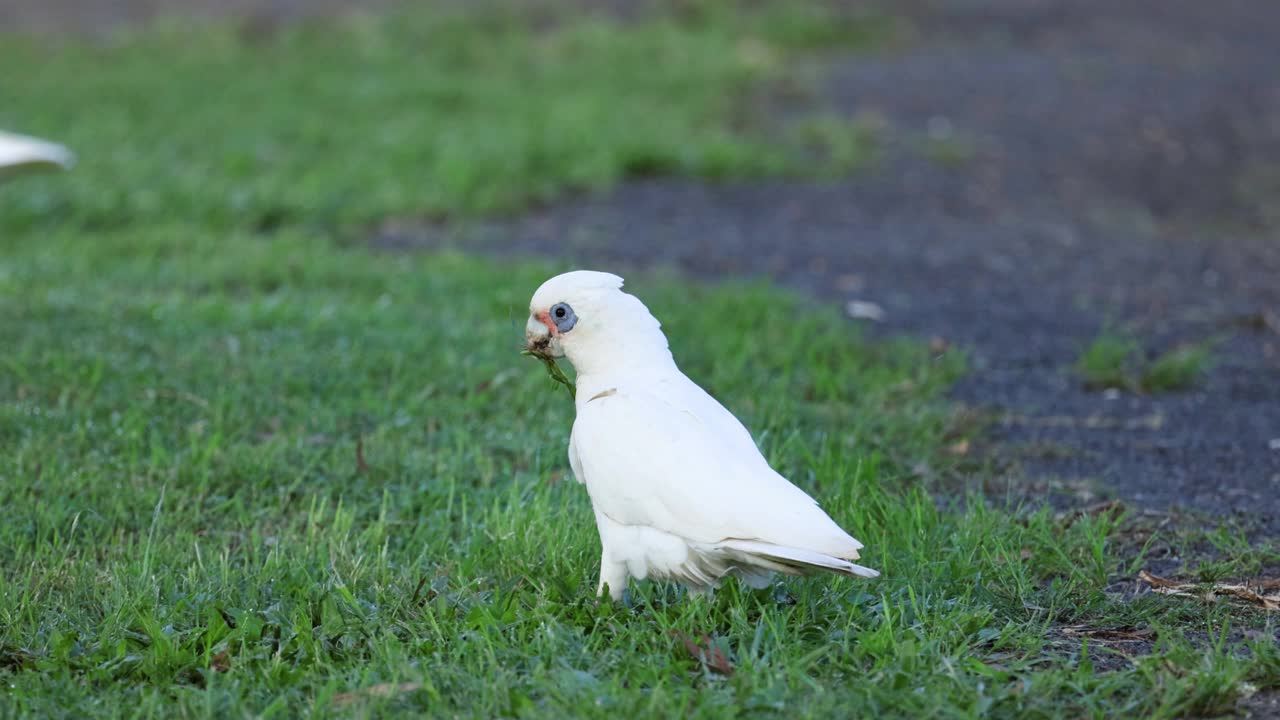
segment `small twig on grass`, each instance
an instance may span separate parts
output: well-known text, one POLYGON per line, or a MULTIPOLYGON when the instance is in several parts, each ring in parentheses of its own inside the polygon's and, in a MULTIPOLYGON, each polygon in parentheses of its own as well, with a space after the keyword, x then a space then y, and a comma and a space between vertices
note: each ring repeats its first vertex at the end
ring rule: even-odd
POLYGON ((680 641, 688 652, 705 667, 709 670, 724 675, 731 675, 734 671, 734 666, 725 653, 708 635, 702 633, 700 642, 685 634, 673 629, 667 633, 680 641))
MULTIPOLYGON (((1199 598, 1210 601, 1223 597, 1236 599, 1269 611, 1280 610, 1280 594, 1263 594, 1245 584, 1223 584, 1217 583, 1205 584, 1176 582, 1156 576, 1144 570, 1139 573, 1138 579, 1150 586, 1155 593, 1174 596, 1199 598)), ((1263 580, 1253 585, 1263 591, 1275 588, 1278 584, 1273 580, 1263 580)))
POLYGON ((363 437, 358 437, 356 441, 355 449, 356 465, 357 473, 363 474, 368 472, 369 467, 365 459, 364 452, 363 437))
POLYGON ((1152 641, 1156 639, 1156 631, 1151 628, 1137 628, 1133 626, 1105 627, 1094 627, 1084 624, 1061 627, 1061 631, 1065 636, 1080 637, 1085 637, 1095 640, 1118 642, 1133 642, 1152 641))

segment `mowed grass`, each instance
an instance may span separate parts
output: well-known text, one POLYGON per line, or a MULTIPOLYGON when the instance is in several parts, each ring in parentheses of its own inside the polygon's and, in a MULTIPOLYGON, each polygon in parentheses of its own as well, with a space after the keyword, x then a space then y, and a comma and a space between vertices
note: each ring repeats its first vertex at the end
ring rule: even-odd
POLYGON ((886 714, 1066 716, 1118 713, 1164 716, 1229 708, 1245 683, 1275 683, 1280 666, 1270 645, 1260 642, 1250 657, 1217 641, 1234 623, 1252 628, 1257 615, 1149 597, 1127 602, 1108 593, 1109 580, 1136 560, 1111 553, 1112 519, 1086 518, 1067 526, 1046 512, 1019 517, 982 506, 939 507, 912 477, 910 466, 934 456, 948 425, 937 395, 958 368, 911 346, 866 345, 835 312, 757 285, 707 288, 654 277, 632 283, 664 320, 683 366, 748 421, 769 457, 869 545, 868 562, 886 573, 874 583, 830 578, 789 581, 757 594, 731 584, 709 601, 666 588, 640 585, 636 610, 593 602, 598 551, 587 496, 569 475, 564 453, 572 411, 565 394, 516 351, 527 296, 550 268, 493 264, 451 256, 386 257, 355 250, 318 252, 307 235, 208 237, 165 228, 109 237, 87 248, 77 233, 11 246, 5 265, 0 473, 5 505, 0 651, 8 710, 36 715, 293 715, 409 711, 468 716, 671 716, 886 714), (1060 624, 1153 627, 1162 652, 1130 662, 1056 633, 1060 624), (735 668, 728 677, 710 673, 684 645, 706 636, 735 668))
POLYGON ((862 45, 881 37, 881 20, 843 21, 823 4, 769 3, 751 13, 740 2, 675 2, 682 12, 651 12, 624 31, 609 14, 536 3, 537 11, 487 0, 472 9, 447 3, 435 11, 403 11, 388 17, 353 16, 339 22, 284 25, 265 33, 250 26, 163 27, 87 43, 7 36, 0 45, 0 65, 7 79, 0 91, 0 125, 52 137, 81 151, 77 173, 5 201, 8 228, 54 216, 102 229, 178 217, 211 228, 272 228, 300 224, 329 229, 406 214, 434 217, 509 211, 576 191, 602 190, 627 177, 679 173, 712 179, 847 169, 862 159, 849 151, 865 133, 852 124, 831 123, 825 135, 764 129, 762 106, 743 101, 765 79, 802 91, 806 78, 782 63, 796 53, 829 46, 862 45))
MULTIPOLYGON (((758 61, 856 37, 773 9, 770 15, 680 14, 626 26, 588 18, 537 30, 513 15, 409 15, 402 19, 286 29, 278 37, 244 39, 229 31, 153 30, 100 47, 0 42, 5 82, 0 124, 70 140, 83 157, 74 173, 0 187, 0 657, 0 715, 39 717, 386 716, 537 717, 982 717, 1181 716, 1227 712, 1252 691, 1280 685, 1280 667, 1266 615, 1247 609, 1128 593, 1144 552, 1115 517, 995 509, 978 497, 935 496, 922 476, 959 472, 944 391, 963 363, 910 343, 864 342, 835 310, 762 285, 702 286, 661 274, 633 277, 628 285, 662 318, 681 366, 747 422, 769 459, 864 541, 881 580, 793 579, 756 593, 731 583, 711 598, 690 598, 672 587, 639 584, 634 609, 594 602, 598 545, 585 491, 572 480, 565 454, 573 408, 538 364, 518 355, 529 294, 556 267, 442 255, 387 256, 360 247, 358 227, 391 215, 475 214, 613 182, 643 169, 605 110, 626 95, 665 131, 636 131, 676 161, 646 170, 715 177, 725 147, 741 175, 794 170, 784 152, 733 126, 741 94, 772 75, 758 61), (459 73, 459 92, 490 88, 454 116, 422 113, 416 91, 459 73), (524 89, 548 47, 586 42, 528 93, 524 89), (649 72, 676 80, 672 62, 701 83, 648 89, 649 72), (1141 629, 1139 646, 1093 631, 1141 629), (422 27, 449 27, 437 46, 423 43, 422 27), (371 147, 345 140, 381 131, 390 133, 371 147), (625 91, 602 79, 612 73, 638 79, 625 91), (576 122, 556 112, 595 107, 576 122)), ((1222 558, 1198 572, 1215 580, 1258 566, 1246 540, 1218 532, 1222 558)))

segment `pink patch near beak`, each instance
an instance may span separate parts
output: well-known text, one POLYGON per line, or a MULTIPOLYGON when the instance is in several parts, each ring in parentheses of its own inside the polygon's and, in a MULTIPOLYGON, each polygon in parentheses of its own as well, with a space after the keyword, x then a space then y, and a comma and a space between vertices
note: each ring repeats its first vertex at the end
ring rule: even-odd
POLYGON ((536 319, 538 320, 547 327, 551 335, 557 335, 558 331, 554 323, 550 320, 548 312, 544 311, 536 314, 536 319))

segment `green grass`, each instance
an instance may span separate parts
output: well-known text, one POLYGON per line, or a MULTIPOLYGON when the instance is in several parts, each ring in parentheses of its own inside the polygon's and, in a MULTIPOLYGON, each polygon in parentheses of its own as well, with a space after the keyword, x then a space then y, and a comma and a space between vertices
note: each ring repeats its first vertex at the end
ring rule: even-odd
POLYGON ((1193 387, 1203 376, 1213 362, 1212 347, 1210 342, 1176 347, 1158 356, 1147 365, 1140 380, 1141 387, 1148 392, 1163 392, 1183 390, 1193 387))
MULTIPOLYGON (((229 31, 153 30, 97 47, 3 41, 1 124, 70 141, 83 156, 75 172, 0 187, 0 546, 0 717, 170 717, 234 716, 693 717, 1176 717, 1226 712, 1250 689, 1280 686, 1280 661, 1272 643, 1229 641, 1235 632, 1273 633, 1266 617, 1247 609, 1115 592, 1161 535, 1134 543, 1127 520, 1088 516, 1066 525, 1049 513, 935 498, 914 468, 951 472, 954 418, 942 395, 961 362, 910 343, 863 342, 836 311, 761 285, 704 286, 654 274, 629 283, 662 318, 683 368, 748 422, 769 459, 865 541, 880 581, 809 578, 753 593, 731 583, 711 598, 692 598, 664 585, 639 585, 634 611, 593 601, 598 548, 587 495, 571 478, 565 454, 572 407, 541 367, 518 354, 529 294, 555 268, 442 255, 381 255, 349 240, 358 225, 398 214, 467 214, 514 207, 581 187, 604 187, 660 157, 650 170, 699 176, 772 171, 790 161, 734 127, 736 90, 766 78, 771 56, 850 40, 850 34, 775 9, 728 18, 717 5, 696 4, 693 11, 628 26, 577 19, 534 32, 512 15, 429 15, 287 29, 275 38, 246 40, 229 31), (1155 647, 1138 647, 1064 632, 1063 626, 1151 628, 1155 647), (724 655, 704 665, 686 645, 704 637, 724 655), (660 129, 615 121, 642 113, 660 129)), ((1185 568, 1219 578, 1260 569, 1238 535, 1216 533, 1217 564, 1185 568)))
POLYGON ((682 365, 748 421, 771 459, 864 540, 885 578, 872 583, 826 578, 789 582, 757 594, 732 585, 706 602, 657 586, 640 586, 637 611, 593 604, 597 551, 587 496, 570 478, 564 454, 572 411, 565 395, 517 350, 526 297, 550 268, 499 265, 452 256, 381 257, 358 250, 322 250, 305 234, 211 236, 165 227, 99 236, 88 246, 77 232, 8 245, 3 285, 0 494, 11 513, 0 534, 5 582, 0 617, 0 665, 9 710, 34 714, 101 715, 126 706, 141 716, 342 713, 358 708, 491 716, 618 713, 661 717, 679 708, 700 716, 862 714, 1049 717, 1120 713, 1166 717, 1230 707, 1243 685, 1276 683, 1275 651, 1259 644, 1253 659, 1183 632, 1217 633, 1262 622, 1255 613, 1148 597, 1129 602, 1107 593, 1108 583, 1142 565, 1138 555, 1113 552, 1114 520, 1088 517, 1065 527, 1046 511, 1020 516, 976 503, 940 507, 910 478, 914 464, 938 456, 950 417, 938 395, 959 368, 914 346, 863 344, 835 312, 759 286, 701 287, 655 277, 632 282, 664 320, 682 365), (1054 631, 1062 623, 1156 628, 1162 656, 1126 661, 1105 644, 1086 647, 1054 631), (729 678, 707 674, 674 633, 716 641, 737 669, 729 678), (411 691, 335 706, 335 694, 383 684, 411 683, 411 691))
POLYGON ((1098 389, 1111 388, 1150 393, 1173 392, 1187 390, 1195 386, 1213 362, 1212 349, 1216 340, 1178 346, 1148 360, 1144 355, 1141 344, 1131 335, 1106 329, 1085 349, 1075 364, 1075 371, 1084 381, 1087 387, 1098 389))
POLYGON ((921 154, 938 165, 949 168, 959 168, 969 165, 978 154, 978 146, 976 141, 968 137, 954 134, 945 135, 927 135, 917 141, 916 146, 921 154))
POLYGON ((79 151, 81 163, 74 174, 8 200, 6 226, 45 222, 51 215, 99 229, 178 217, 216 228, 347 225, 403 214, 434 216, 508 211, 575 191, 604 189, 626 177, 675 173, 713 179, 846 168, 859 162, 843 133, 818 138, 820 156, 815 164, 809 137, 769 131, 748 98, 756 88, 787 77, 783 61, 797 52, 835 45, 872 43, 885 22, 874 19, 842 21, 824 4, 766 3, 758 12, 731 12, 734 3, 685 2, 686 13, 653 13, 625 28, 605 15, 524 11, 496 3, 486 12, 406 11, 388 18, 356 16, 342 23, 287 26, 266 38, 234 27, 161 28, 91 45, 9 37, 0 46, 0 69, 7 79, 0 93, 0 125, 58 139, 79 151))
POLYGON ((1128 335, 1109 330, 1105 330, 1087 346, 1076 363, 1076 370, 1089 387, 1122 389, 1133 387, 1132 377, 1142 348, 1135 339, 1128 335))

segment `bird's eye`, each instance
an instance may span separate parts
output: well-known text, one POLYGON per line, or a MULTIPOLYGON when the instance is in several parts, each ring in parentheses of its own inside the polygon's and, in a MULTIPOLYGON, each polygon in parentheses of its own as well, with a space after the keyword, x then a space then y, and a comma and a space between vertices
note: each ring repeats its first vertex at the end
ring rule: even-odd
POLYGON ((562 333, 567 332, 575 326, 577 317, 571 306, 565 303, 558 303, 551 307, 550 313, 558 331, 562 333))

